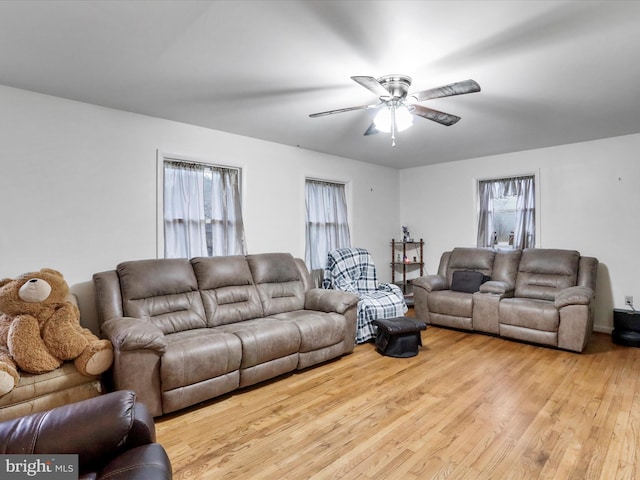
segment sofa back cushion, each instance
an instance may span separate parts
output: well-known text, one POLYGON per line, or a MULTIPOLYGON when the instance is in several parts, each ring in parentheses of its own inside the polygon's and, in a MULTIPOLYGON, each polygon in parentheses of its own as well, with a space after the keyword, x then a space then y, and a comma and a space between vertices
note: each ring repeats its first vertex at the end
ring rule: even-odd
POLYGON ((492 274, 492 280, 504 282, 507 286, 507 290, 514 290, 520 261, 522 253, 522 249, 506 249, 504 250, 498 250, 495 257, 492 274))
POLYGON ((454 248, 450 253, 446 270, 446 276, 449 286, 451 286, 454 272, 460 270, 471 270, 480 272, 487 276, 491 276, 496 253, 493 249, 471 248, 454 248))
POLYGON ((120 282, 124 315, 148 321, 158 327, 163 333, 167 334, 206 326, 206 320, 205 313, 193 268, 187 259, 154 259, 125 262, 118 265, 116 269, 120 282))
POLYGON ((589 288, 595 292, 598 266, 599 262, 597 258, 584 256, 581 256, 580 259, 578 276, 577 281, 577 285, 589 288))
POLYGON ((576 286, 580 256, 579 252, 572 250, 546 249, 524 249, 520 260, 516 282, 515 296, 519 297, 553 301, 559 291, 569 287, 576 286))
POLYGON ((299 258, 295 258, 295 262, 303 282, 305 292, 306 291, 315 288, 321 288, 322 286, 323 277, 324 273, 323 269, 317 269, 311 272, 308 269, 303 259, 299 258))
POLYGON ((247 255, 247 261, 262 304, 263 312, 265 316, 303 309, 305 301, 305 282, 293 256, 287 253, 265 253, 267 254, 247 255))
POLYGON ((215 326, 239 322, 245 320, 261 317, 263 313, 260 298, 254 284, 248 263, 244 256, 223 256, 221 257, 198 257, 191 260, 193 268, 201 294, 208 325, 215 326))

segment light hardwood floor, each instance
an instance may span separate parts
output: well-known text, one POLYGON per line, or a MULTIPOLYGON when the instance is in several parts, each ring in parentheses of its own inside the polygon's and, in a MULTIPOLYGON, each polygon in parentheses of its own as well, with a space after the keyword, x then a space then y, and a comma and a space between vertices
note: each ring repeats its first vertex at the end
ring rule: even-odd
POLYGON ((416 358, 399 359, 380 356, 371 344, 357 346, 354 353, 340 359, 161 418, 156 421, 158 440, 167 450, 173 465, 175 479, 386 479, 603 479, 640 479, 640 349, 616 346, 606 334, 594 334, 585 353, 577 354, 524 344, 488 336, 431 327, 422 334, 424 345, 416 358))

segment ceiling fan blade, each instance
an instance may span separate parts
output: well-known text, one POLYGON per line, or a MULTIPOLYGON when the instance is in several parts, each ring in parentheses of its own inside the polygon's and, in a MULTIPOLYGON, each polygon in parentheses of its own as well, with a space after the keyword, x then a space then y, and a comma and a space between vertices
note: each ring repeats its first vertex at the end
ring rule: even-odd
POLYGON ((362 105, 358 106, 348 107, 318 113, 310 114, 309 117, 313 118, 340 113, 351 111, 358 110, 366 109, 374 107, 376 105, 362 105))
POLYGON ((416 102, 418 102, 431 99, 464 94, 478 92, 481 90, 479 84, 473 80, 469 79, 464 81, 450 84, 435 88, 409 94, 407 98, 414 97, 416 102))
POLYGON ((432 109, 419 105, 414 105, 412 113, 415 115, 431 120, 446 126, 451 126, 457 122, 462 118, 457 116, 449 114, 432 109))
POLYGON ((371 124, 366 131, 365 130, 364 136, 366 136, 379 133, 379 132, 376 128, 374 123, 371 123, 371 124))
POLYGON ((353 76, 350 78, 362 86, 368 89, 372 92, 379 97, 390 97, 390 92, 381 85, 374 77, 366 76, 353 76))

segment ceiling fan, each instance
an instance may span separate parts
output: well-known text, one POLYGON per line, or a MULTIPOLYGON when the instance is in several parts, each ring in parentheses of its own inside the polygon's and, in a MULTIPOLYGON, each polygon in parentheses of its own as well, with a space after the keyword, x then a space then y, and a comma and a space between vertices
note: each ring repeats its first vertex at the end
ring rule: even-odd
POLYGON ((392 146, 395 146, 395 135, 397 131, 401 131, 412 126, 414 116, 423 117, 449 127, 459 121, 460 117, 419 105, 416 103, 431 99, 477 92, 481 90, 477 82, 471 79, 413 93, 408 93, 412 79, 405 75, 384 75, 378 79, 368 76, 351 76, 352 80, 366 88, 378 96, 380 102, 376 104, 353 106, 308 115, 313 118, 356 110, 369 109, 379 109, 373 122, 363 135, 370 135, 382 131, 391 133, 392 139, 392 146))

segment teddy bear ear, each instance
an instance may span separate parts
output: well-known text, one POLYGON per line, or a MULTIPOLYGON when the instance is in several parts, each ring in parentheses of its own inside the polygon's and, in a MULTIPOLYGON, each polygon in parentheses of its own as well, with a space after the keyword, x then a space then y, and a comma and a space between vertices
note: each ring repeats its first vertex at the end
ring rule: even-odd
POLYGON ((53 274, 58 276, 63 277, 62 273, 54 269, 48 268, 42 268, 40 271, 40 272, 53 274))

